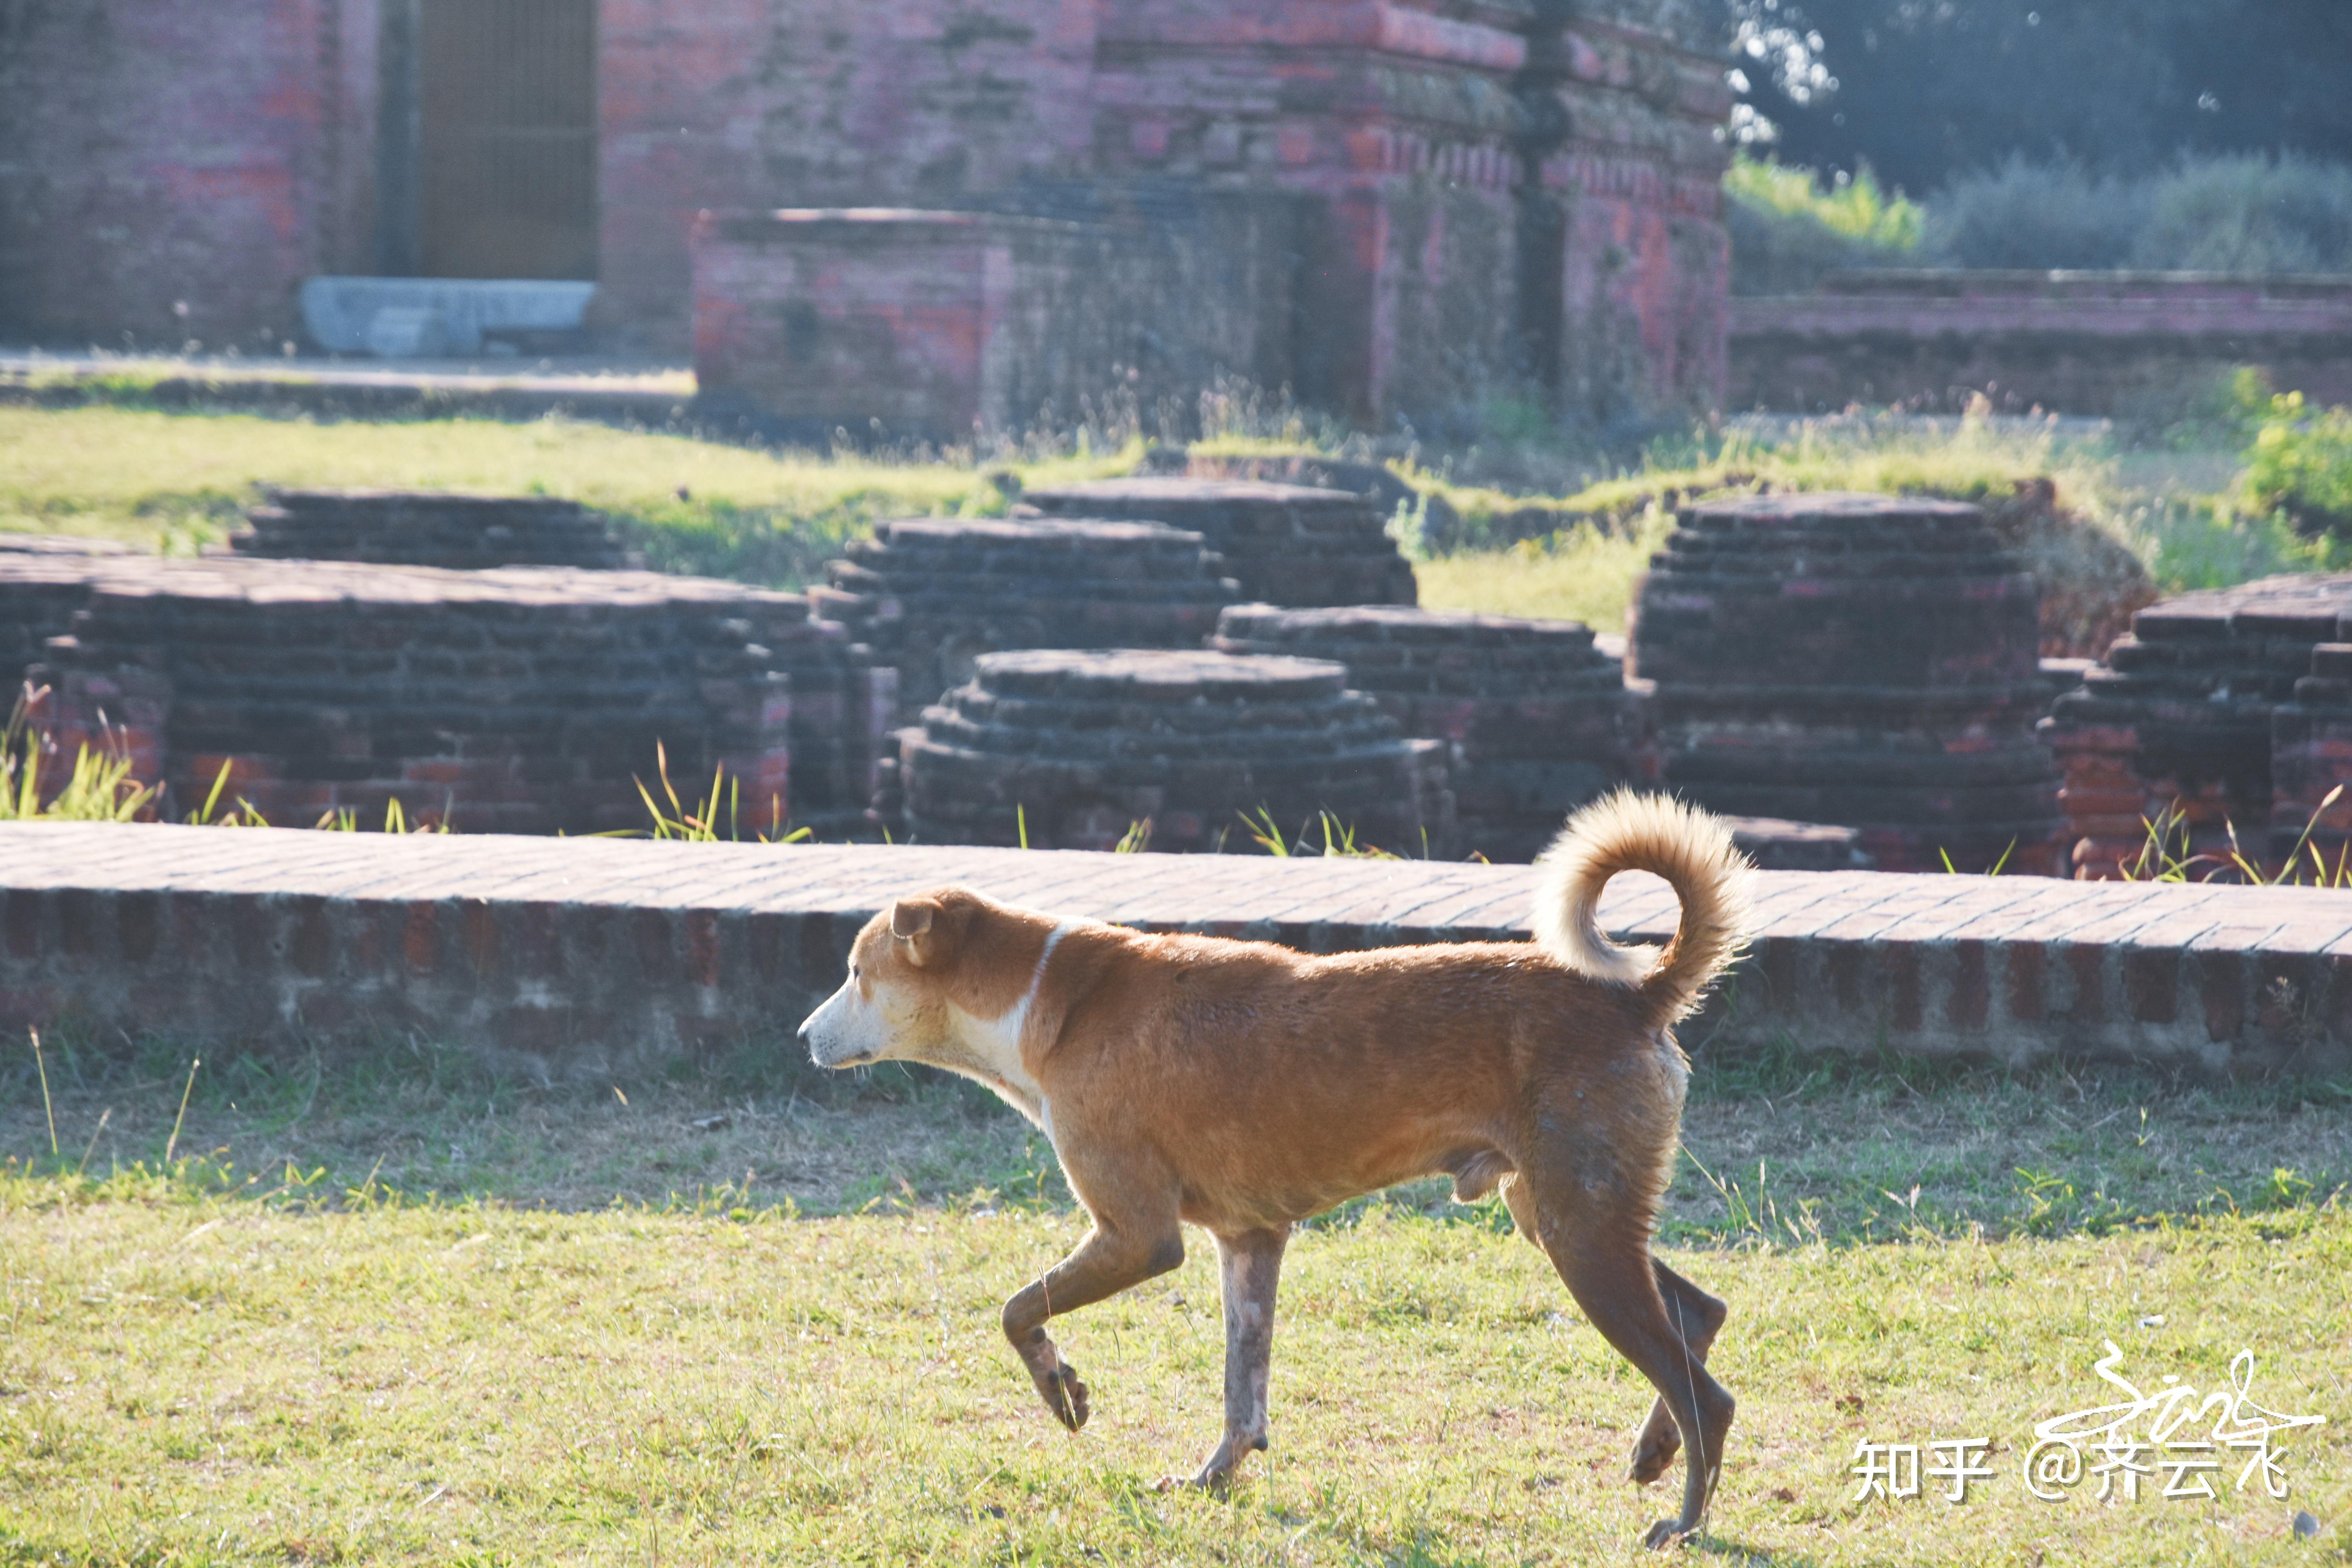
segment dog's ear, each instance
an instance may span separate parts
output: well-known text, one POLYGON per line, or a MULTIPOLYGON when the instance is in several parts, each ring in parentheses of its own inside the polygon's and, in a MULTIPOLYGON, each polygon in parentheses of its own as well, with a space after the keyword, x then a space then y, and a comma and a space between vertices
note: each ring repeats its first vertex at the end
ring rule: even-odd
POLYGON ((941 912, 941 906, 935 898, 920 897, 897 900, 891 910, 891 929, 893 936, 903 944, 908 961, 918 967, 923 966, 935 944, 932 936, 936 919, 941 912))

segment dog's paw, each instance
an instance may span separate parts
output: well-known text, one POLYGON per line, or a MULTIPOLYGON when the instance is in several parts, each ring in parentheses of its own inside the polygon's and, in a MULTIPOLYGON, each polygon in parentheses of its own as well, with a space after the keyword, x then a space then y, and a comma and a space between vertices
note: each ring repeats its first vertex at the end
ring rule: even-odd
POLYGON ((1679 1432, 1670 1418, 1663 1421, 1654 1420, 1645 1426, 1638 1436, 1629 1465, 1628 1477, 1634 1484, 1646 1486, 1659 1479, 1672 1465, 1682 1445, 1679 1432))
POLYGON ((1190 1478, 1173 1475, 1162 1476, 1152 1486, 1156 1492, 1165 1494, 1179 1491, 1197 1491, 1222 1498, 1230 1490, 1234 1478, 1234 1467, 1212 1464, 1190 1478))
POLYGON ((1071 1365, 1057 1357, 1049 1369, 1031 1368, 1033 1379, 1048 1408, 1067 1430, 1075 1433, 1083 1427, 1090 1414, 1089 1391, 1071 1365))
POLYGON ((1646 1533, 1643 1542, 1644 1549, 1658 1551, 1686 1545, 1696 1532, 1696 1525, 1685 1526, 1678 1518, 1655 1521, 1646 1533))

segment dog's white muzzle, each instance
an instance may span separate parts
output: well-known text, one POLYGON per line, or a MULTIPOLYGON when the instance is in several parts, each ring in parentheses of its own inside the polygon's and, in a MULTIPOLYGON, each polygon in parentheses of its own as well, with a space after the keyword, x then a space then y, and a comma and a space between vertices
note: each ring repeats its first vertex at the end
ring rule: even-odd
POLYGON ((845 1068, 877 1060, 883 1045, 877 1010, 865 1003, 853 981, 847 981, 803 1021, 797 1033, 807 1043, 814 1063, 826 1068, 845 1068))

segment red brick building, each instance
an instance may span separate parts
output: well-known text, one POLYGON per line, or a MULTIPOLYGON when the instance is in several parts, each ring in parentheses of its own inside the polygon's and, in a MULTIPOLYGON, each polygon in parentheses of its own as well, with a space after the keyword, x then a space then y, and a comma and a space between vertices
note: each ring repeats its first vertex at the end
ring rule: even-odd
POLYGON ((1368 422, 1433 417, 1532 390, 1591 416, 1721 396, 1726 307, 1718 127, 1729 106, 1706 0, 20 0, 0 7, 0 337, 60 343, 180 341, 263 349, 302 334, 295 291, 312 275, 593 279, 591 325, 611 344, 698 354, 709 391, 784 421, 880 419, 912 430, 1019 423, 1118 386, 1147 398, 1230 374, 1368 422))

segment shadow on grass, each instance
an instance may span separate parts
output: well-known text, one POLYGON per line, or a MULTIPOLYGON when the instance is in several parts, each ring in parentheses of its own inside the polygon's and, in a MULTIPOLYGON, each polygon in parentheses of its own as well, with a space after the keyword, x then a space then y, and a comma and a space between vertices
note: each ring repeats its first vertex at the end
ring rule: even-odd
MULTIPOLYGON (((742 1040, 632 1074, 540 1084, 488 1070, 473 1054, 408 1038, 336 1057, 217 1052, 189 1075, 194 1054, 167 1038, 96 1040, 67 1035, 46 1042, 47 1093, 26 1043, 0 1050, 0 1160, 90 1184, 115 1174, 301 1202, 464 1201, 576 1209, 622 1203, 737 1215, 1070 1207, 1070 1196, 1045 1137, 977 1085, 930 1069, 890 1064, 845 1075, 816 1069, 792 1040, 742 1040)), ((2352 1173, 2352 1084, 2342 1081, 2217 1082, 2074 1061, 2029 1067, 1809 1055, 1785 1049, 1696 1060, 1678 1166, 1664 1206, 1660 1235, 1672 1247, 1759 1248, 2102 1233, 2246 1214, 2285 1227, 2343 1201, 2352 1173)), ((1414 1214, 1507 1234, 1512 1224, 1499 1201, 1457 1205, 1438 1177, 1351 1201, 1312 1223, 1344 1229, 1377 1214, 1414 1214)))
POLYGON ((1066 1208, 1070 1199, 1044 1136, 968 1081, 893 1064, 841 1074, 814 1068, 797 1043, 750 1040, 662 1063, 656 1070, 540 1083, 488 1070, 470 1053, 413 1039, 386 1039, 373 1051, 333 1055, 193 1051, 165 1037, 101 1040, 68 1034, 49 1037, 38 1059, 23 1038, 0 1056, 0 1160, 20 1170, 68 1175, 95 1197, 131 1182, 144 1194, 240 1193, 297 1203, 482 1202, 579 1210, 618 1203, 733 1214, 891 1211, 919 1206, 1066 1208))

